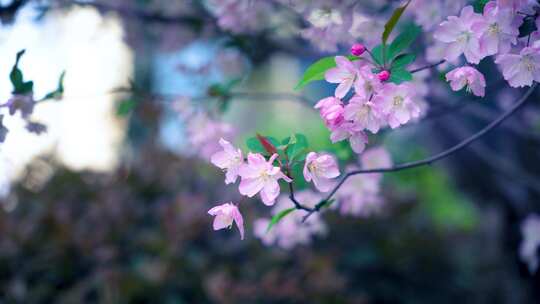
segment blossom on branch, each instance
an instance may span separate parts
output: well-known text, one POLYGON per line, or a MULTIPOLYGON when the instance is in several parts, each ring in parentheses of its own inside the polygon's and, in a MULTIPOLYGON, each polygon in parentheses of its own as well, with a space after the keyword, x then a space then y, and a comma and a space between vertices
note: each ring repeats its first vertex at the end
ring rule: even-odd
POLYGON ((320 154, 313 152, 307 154, 303 171, 303 174, 306 181, 309 182, 313 181, 316 188, 321 192, 328 192, 332 188, 334 184, 332 180, 340 175, 339 168, 336 159, 332 155, 326 154, 320 154))
POLYGON ((468 62, 476 64, 479 63, 483 56, 480 47, 480 38, 481 32, 478 32, 473 29, 474 24, 483 20, 482 15, 475 13, 472 6, 467 6, 463 8, 459 17, 455 16, 451 16, 447 18, 447 21, 442 22, 434 34, 435 39, 436 39, 447 44, 444 58, 449 61, 454 61, 463 53, 468 62))
POLYGON ((229 142, 221 137, 219 143, 224 150, 217 152, 211 156, 211 160, 212 164, 226 171, 226 175, 225 184, 235 183, 239 174, 239 169, 244 163, 241 149, 237 149, 229 142))
POLYGON ((520 54, 505 54, 498 57, 495 62, 501 69, 505 80, 513 87, 517 87, 532 86, 533 81, 540 82, 540 48, 526 47, 520 51, 520 54))
POLYGON ((241 178, 239 189, 240 194, 252 197, 259 193, 264 204, 270 206, 274 204, 276 199, 280 193, 279 179, 283 179, 289 183, 293 181, 284 174, 283 174, 280 167, 272 166, 279 154, 272 155, 268 161, 260 154, 249 153, 247 159, 247 164, 243 164, 240 168, 238 172, 241 178))
POLYGON ((472 91, 473 94, 477 96, 484 97, 485 93, 486 82, 484 76, 475 68, 468 66, 457 68, 451 71, 446 74, 446 80, 450 82, 450 85, 453 91, 458 91, 465 87, 468 92, 472 91))
POLYGON ((335 60, 337 67, 329 69, 325 74, 325 79, 330 83, 334 83, 339 84, 335 91, 335 96, 338 98, 343 98, 350 90, 353 86, 358 76, 359 70, 359 61, 354 61, 352 62, 347 58, 343 56, 336 56, 335 60))
POLYGON ((380 93, 374 98, 375 106, 378 112, 382 113, 390 127, 394 129, 408 122, 412 119, 420 116, 420 108, 414 99, 415 93, 413 87, 407 84, 403 84, 397 85, 393 83, 386 83, 380 93))
POLYGON ((242 215, 239 210, 237 206, 231 203, 227 203, 211 208, 207 213, 215 217, 213 223, 213 229, 218 230, 226 228, 231 228, 234 221, 239 230, 242 241, 244 238, 244 224, 242 215))

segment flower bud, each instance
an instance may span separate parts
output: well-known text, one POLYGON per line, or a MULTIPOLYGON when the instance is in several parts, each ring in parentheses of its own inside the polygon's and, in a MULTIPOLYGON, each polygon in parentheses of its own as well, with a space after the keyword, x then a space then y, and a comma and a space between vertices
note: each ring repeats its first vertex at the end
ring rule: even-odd
POLYGON ((357 43, 352 46, 350 51, 352 55, 356 56, 360 56, 366 51, 366 47, 363 44, 357 43))
POLYGON ((389 71, 385 70, 382 71, 377 74, 377 76, 381 82, 383 82, 387 81, 390 77, 391 76, 389 71))

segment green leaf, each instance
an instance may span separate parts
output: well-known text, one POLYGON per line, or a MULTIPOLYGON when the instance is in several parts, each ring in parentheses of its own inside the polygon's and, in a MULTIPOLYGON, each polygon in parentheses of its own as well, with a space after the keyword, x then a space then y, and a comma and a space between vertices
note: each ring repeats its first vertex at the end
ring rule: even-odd
POLYGON ((24 82, 23 72, 18 67, 20 59, 24 55, 25 51, 24 49, 17 53, 16 58, 15 64, 14 64, 10 73, 10 80, 13 86, 13 94, 25 94, 33 92, 33 81, 24 82))
POLYGON ((395 83, 395 84, 399 84, 407 81, 411 81, 413 78, 412 74, 404 69, 399 68, 391 71, 391 75, 389 81, 395 83))
POLYGON ((131 99, 127 99, 118 103, 117 109, 116 114, 117 112, 117 115, 122 117, 126 116, 135 108, 136 104, 137 103, 133 100, 131 99))
MULTIPOLYGON (((249 138, 245 141, 247 146, 250 151, 256 153, 260 153, 264 155, 269 155, 259 139, 256 137, 251 137, 253 138, 249 138)), ((279 140, 278 142, 275 138, 266 136, 264 137, 271 142, 275 147, 279 146, 279 140)))
MULTIPOLYGON (((325 57, 320 59, 311 65, 307 68, 298 84, 296 85, 295 90, 300 90, 308 84, 314 81, 323 80, 325 75, 326 71, 332 68, 336 67, 335 56, 325 57)), ((360 59, 355 56, 350 55, 346 57, 352 61, 360 59)))
POLYGON ((246 144, 248 148, 251 152, 265 154, 266 152, 266 151, 260 142, 256 137, 252 137, 247 139, 246 144))
POLYGON ((59 77, 58 85, 55 91, 49 93, 41 100, 53 99, 57 99, 57 100, 61 98, 64 92, 64 80, 66 72, 64 70, 59 77))
POLYGON ((305 135, 301 134, 296 134, 293 136, 295 139, 295 143, 291 145, 287 148, 287 154, 290 162, 298 158, 308 147, 308 141, 305 135))
POLYGON ((481 14, 482 14, 485 6, 490 0, 476 0, 473 5, 474 11, 475 12, 481 14))
POLYGON ((395 26, 408 6, 412 0, 408 0, 406 4, 404 6, 400 7, 395 10, 394 11, 392 15, 384 27, 384 31, 382 37, 382 41, 383 45, 386 45, 386 43, 389 37, 395 26))
POLYGON ((388 49, 388 55, 387 60, 391 60, 395 57, 400 53, 408 48, 416 39, 421 32, 420 27, 413 25, 407 26, 405 30, 393 40, 388 49))
POLYGON ((414 62, 414 61, 416 57, 414 54, 401 54, 396 57, 392 63, 391 67, 393 68, 391 69, 402 69, 408 65, 414 62))
POLYGON ((293 208, 286 209, 273 216, 266 230, 266 233, 268 233, 274 225, 275 225, 280 221, 286 216, 292 212, 296 210, 296 208, 295 207, 291 207, 293 208))
POLYGON ((373 48, 371 52, 372 56, 372 59, 379 65, 383 65, 383 55, 382 57, 383 47, 381 43, 373 48))

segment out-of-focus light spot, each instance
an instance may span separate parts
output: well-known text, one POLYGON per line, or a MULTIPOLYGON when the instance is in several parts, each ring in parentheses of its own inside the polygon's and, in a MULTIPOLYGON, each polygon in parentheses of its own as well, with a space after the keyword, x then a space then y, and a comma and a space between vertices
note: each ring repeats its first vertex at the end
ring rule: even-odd
POLYGON ((0 145, 0 162, 5 162, 2 166, 11 168, 0 172, 0 195, 2 191, 3 179, 15 179, 26 165, 39 154, 52 153, 62 163, 74 169, 107 170, 114 168, 118 161, 118 152, 124 133, 124 126, 115 117, 115 96, 109 93, 115 88, 125 86, 132 73, 133 55, 123 41, 123 30, 119 21, 112 17, 103 18, 97 11, 91 8, 76 8, 68 12, 50 12, 40 23, 35 23, 32 17, 36 12, 27 7, 19 13, 19 17, 12 27, 0 27, 0 72, 0 102, 4 103, 10 96, 11 86, 9 79, 9 73, 17 51, 27 49, 20 65, 25 77, 34 81, 35 95, 38 99, 56 88, 59 74, 65 69, 67 73, 65 80, 65 98, 60 101, 49 101, 36 107, 33 120, 47 124, 48 133, 38 136, 26 132, 24 122, 18 116, 5 118, 6 125, 10 131, 5 143, 0 145))

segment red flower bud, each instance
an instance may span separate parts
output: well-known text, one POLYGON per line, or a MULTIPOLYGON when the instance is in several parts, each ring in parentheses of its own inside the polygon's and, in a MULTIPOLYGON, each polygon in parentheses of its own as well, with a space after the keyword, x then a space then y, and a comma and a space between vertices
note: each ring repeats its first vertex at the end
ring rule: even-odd
POLYGON ((352 55, 357 56, 357 57, 362 55, 366 50, 366 48, 363 44, 357 43, 352 46, 350 51, 352 55))
POLYGON ((391 75, 389 71, 385 70, 382 71, 377 74, 377 75, 380 81, 383 82, 387 81, 390 77, 391 75))

